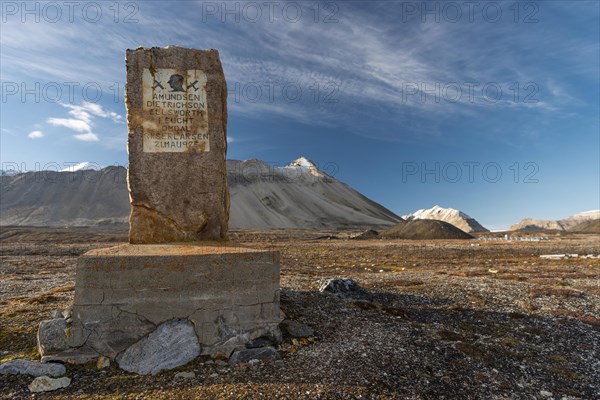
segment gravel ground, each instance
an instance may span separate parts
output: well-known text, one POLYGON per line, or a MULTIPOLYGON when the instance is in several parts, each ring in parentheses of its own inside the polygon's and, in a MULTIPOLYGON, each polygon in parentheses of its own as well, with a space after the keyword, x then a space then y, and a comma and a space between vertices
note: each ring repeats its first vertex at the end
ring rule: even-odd
MULTIPOLYGON (((600 259, 575 258, 554 260, 542 259, 538 255, 559 253, 600 254, 600 235, 552 235, 548 241, 532 242, 463 240, 455 241, 416 241, 346 240, 351 232, 277 231, 264 232, 236 231, 231 234, 232 243, 282 251, 282 308, 288 317, 310 325, 316 332, 315 338, 299 340, 286 339, 280 349, 283 361, 237 367, 221 366, 204 357, 153 377, 139 377, 112 367, 99 371, 92 366, 67 366, 73 384, 64 390, 32 396, 26 388, 33 378, 24 376, 0 376, 0 398, 40 398, 137 399, 146 398, 351 399, 600 399, 600 259), (372 302, 348 302, 317 291, 321 280, 335 276, 352 277, 374 297, 372 302), (195 371, 195 378, 175 378, 176 372, 195 371)), ((126 240, 126 230, 108 227, 99 229, 2 228, 0 235, 0 361, 19 357, 36 358, 35 333, 38 322, 47 318, 52 309, 67 309, 72 298, 76 257, 88 249, 109 246, 126 240)))

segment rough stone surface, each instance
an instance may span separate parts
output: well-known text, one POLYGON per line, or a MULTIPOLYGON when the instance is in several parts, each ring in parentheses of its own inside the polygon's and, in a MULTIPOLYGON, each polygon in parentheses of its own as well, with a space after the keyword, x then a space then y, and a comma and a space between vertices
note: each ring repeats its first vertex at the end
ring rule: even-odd
POLYGON ((332 294, 344 300, 351 301, 359 300, 360 301, 371 301, 372 297, 365 289, 361 287, 351 278, 333 278, 323 282, 319 289, 320 292, 332 294))
POLYGON ((196 375, 193 371, 187 372, 188 371, 185 371, 175 374, 175 378, 187 379, 191 379, 196 377, 196 375))
POLYGON ((45 392, 52 391, 67 387, 71 384, 71 379, 67 377, 57 378, 58 379, 51 378, 47 376, 41 376, 34 379, 29 386, 29 390, 34 393, 41 392, 45 392))
POLYGON ((62 317, 59 318, 42 321, 39 326, 37 336, 38 350, 41 356, 43 356, 50 353, 64 350, 68 348, 66 341, 65 331, 67 327, 67 323, 62 317))
POLYGON ((265 335, 280 336, 278 326, 282 319, 279 307, 279 252, 220 246, 214 244, 125 245, 90 251, 78 259, 72 321, 69 325, 67 343, 72 347, 86 346, 111 359, 154 330, 156 326, 169 320, 186 318, 192 321, 201 344, 203 353, 211 355, 221 352, 228 356, 246 342, 265 335))
POLYGON ((83 346, 76 348, 70 348, 66 350, 59 352, 53 353, 42 357, 41 360, 44 363, 55 362, 59 362, 73 364, 84 364, 88 362, 96 360, 99 356, 98 352, 87 346, 83 346))
POLYGON ((278 360, 281 358, 278 352, 274 348, 270 347, 260 347, 262 348, 245 349, 234 352, 229 361, 229 365, 235 365, 243 363, 247 363, 253 360, 278 360))
POLYGON ((0 374, 11 374, 15 375, 20 374, 35 376, 37 377, 46 375, 55 376, 60 376, 66 373, 66 369, 64 365, 55 363, 45 363, 22 359, 16 359, 0 364, 0 374))
POLYGON ((314 335, 314 330, 306 324, 303 324, 293 320, 285 319, 287 320, 282 321, 281 326, 283 331, 293 338, 305 338, 310 337, 314 335))
POLYGON ((165 369, 171 369, 185 364, 197 357, 200 353, 201 348, 192 323, 187 320, 176 320, 163 323, 153 332, 129 348, 121 355, 117 359, 119 366, 124 370, 142 375, 155 374, 165 369))
POLYGON ((226 237, 229 211, 226 164, 227 89, 218 51, 168 47, 127 50, 126 57, 127 72, 126 99, 129 132, 128 141, 129 160, 128 181, 132 209, 130 217, 130 243, 160 243, 205 240, 218 240, 226 237), (172 112, 181 112, 180 116, 173 117, 172 112), (188 120, 174 120, 182 115, 188 120), (183 95, 194 101, 181 100, 183 95), (193 100, 200 95, 204 100, 193 100), (187 147, 183 143, 196 143, 187 147))

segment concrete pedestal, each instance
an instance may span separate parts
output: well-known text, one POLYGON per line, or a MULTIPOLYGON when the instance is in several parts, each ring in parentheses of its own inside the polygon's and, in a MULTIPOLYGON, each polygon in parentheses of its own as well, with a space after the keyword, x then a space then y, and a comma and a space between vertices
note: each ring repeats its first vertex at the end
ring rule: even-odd
POLYGON ((76 274, 75 296, 71 318, 65 331, 65 340, 69 349, 62 353, 43 354, 47 360, 68 358, 72 353, 91 354, 97 353, 112 359, 149 334, 166 321, 188 319, 193 325, 203 354, 215 355, 220 352, 227 356, 234 350, 259 337, 278 338, 281 319, 279 304, 280 278, 279 252, 196 243, 195 244, 141 245, 127 244, 88 252, 79 258, 76 274))

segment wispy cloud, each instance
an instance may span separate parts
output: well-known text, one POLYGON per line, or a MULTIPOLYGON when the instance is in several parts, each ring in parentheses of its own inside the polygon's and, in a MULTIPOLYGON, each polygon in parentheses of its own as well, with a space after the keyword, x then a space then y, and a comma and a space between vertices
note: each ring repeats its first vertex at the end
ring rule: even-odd
POLYGON ((99 141, 99 139, 96 134, 89 132, 91 133, 80 134, 74 135, 74 138, 78 140, 83 141, 90 142, 99 141))
POLYGON ((72 136, 77 140, 90 142, 93 141, 100 141, 99 137, 92 131, 93 121, 95 117, 107 118, 116 123, 122 123, 122 116, 114 112, 105 110, 98 104, 89 102, 85 102, 81 105, 65 104, 61 103, 61 105, 69 110, 68 113, 74 118, 60 118, 52 117, 47 119, 47 123, 53 126, 61 126, 81 133, 72 136))
POLYGON ((54 117, 46 119, 48 123, 53 126, 61 126, 80 132, 91 132, 91 127, 90 122, 82 119, 68 118, 52 118, 54 117))
POLYGON ((29 133, 28 136, 31 139, 36 139, 45 137, 43 132, 39 130, 36 130, 29 133))

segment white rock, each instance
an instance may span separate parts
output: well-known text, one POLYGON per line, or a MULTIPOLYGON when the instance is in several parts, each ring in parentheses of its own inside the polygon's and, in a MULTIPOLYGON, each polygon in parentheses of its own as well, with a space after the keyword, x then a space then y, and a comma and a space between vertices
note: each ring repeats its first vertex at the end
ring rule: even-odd
POLYGON ((2 364, 0 364, 0 375, 5 374, 15 374, 13 375, 22 374, 38 377, 46 375, 55 376, 65 375, 66 369, 64 365, 56 363, 45 363, 22 359, 15 359, 2 364))
POLYGON ((71 379, 67 377, 57 378, 51 378, 47 376, 42 376, 35 378, 29 386, 29 390, 34 393, 39 392, 46 392, 68 387, 71 383, 71 379))
POLYGON ((194 359, 200 354, 201 348, 192 323, 188 320, 171 320, 160 325, 146 337, 134 344, 117 357, 117 362, 122 369, 142 375, 155 374, 162 370, 175 368, 185 364, 194 359))
POLYGON ((550 392, 543 390, 541 390, 540 393, 541 396, 546 397, 552 397, 553 394, 550 392))

